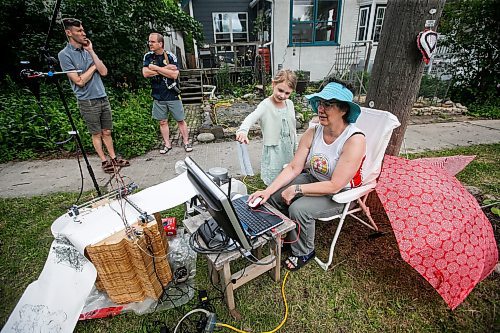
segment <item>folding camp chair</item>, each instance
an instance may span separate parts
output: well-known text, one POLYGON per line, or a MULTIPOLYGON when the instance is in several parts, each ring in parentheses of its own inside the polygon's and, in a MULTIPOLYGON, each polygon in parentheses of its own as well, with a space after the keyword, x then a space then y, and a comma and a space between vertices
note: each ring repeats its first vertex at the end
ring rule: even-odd
POLYGON ((331 221, 336 219, 340 219, 330 247, 329 258, 326 264, 317 257, 315 259, 319 266, 326 271, 332 262, 334 249, 346 216, 349 215, 366 226, 373 230, 378 231, 378 228, 370 214, 370 210, 366 203, 368 196, 374 189, 381 171, 382 163, 386 148, 388 144, 394 129, 401 125, 395 115, 385 111, 361 107, 361 115, 357 119, 356 126, 365 132, 367 145, 366 152, 366 157, 364 161, 362 169, 363 185, 334 195, 332 199, 337 202, 345 204, 342 213, 330 217, 317 219, 321 221, 331 221), (365 214, 369 222, 366 222, 353 214, 361 211, 365 214))

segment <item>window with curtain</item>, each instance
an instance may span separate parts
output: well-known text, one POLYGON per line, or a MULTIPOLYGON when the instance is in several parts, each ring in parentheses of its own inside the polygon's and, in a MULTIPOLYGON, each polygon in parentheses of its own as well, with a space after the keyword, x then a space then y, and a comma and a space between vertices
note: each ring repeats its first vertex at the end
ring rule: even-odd
POLYGON ((380 40, 380 36, 383 24, 386 6, 387 5, 377 5, 376 7, 375 16, 375 20, 373 28, 373 40, 374 42, 378 42, 380 40))
POLYGON ((334 45, 338 44, 338 18, 341 16, 339 12, 340 8, 339 0, 291 0, 291 20, 290 25, 291 39, 290 37, 291 44, 298 45, 334 45))
POLYGON ((360 7, 358 19, 358 22, 356 38, 357 41, 362 41, 367 40, 370 11, 371 7, 369 6, 362 6, 364 7, 360 7))
MULTIPOLYGON (((212 13, 214 32, 214 39, 215 43, 248 42, 248 14, 245 12, 229 12, 225 13, 212 13)), ((222 47, 218 50, 222 51, 226 50, 228 51, 233 48, 229 47, 222 47)))

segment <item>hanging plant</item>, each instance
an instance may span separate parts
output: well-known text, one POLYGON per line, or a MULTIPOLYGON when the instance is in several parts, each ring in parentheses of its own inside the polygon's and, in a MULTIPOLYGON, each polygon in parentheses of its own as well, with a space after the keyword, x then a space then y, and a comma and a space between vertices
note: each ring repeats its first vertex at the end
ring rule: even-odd
POLYGON ((164 13, 166 21, 174 30, 181 31, 185 34, 189 34, 196 41, 198 45, 202 44, 204 40, 203 27, 201 23, 197 21, 182 10, 177 3, 172 0, 163 0, 165 4, 164 13))

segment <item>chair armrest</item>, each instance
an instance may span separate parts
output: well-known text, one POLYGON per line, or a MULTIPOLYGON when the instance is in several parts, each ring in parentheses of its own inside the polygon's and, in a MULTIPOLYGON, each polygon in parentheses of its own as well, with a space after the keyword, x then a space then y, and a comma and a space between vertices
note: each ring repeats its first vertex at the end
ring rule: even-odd
POLYGON ((376 185, 376 182, 372 182, 372 183, 355 188, 348 190, 340 192, 332 196, 332 200, 339 203, 347 203, 356 199, 360 198, 374 189, 376 185))

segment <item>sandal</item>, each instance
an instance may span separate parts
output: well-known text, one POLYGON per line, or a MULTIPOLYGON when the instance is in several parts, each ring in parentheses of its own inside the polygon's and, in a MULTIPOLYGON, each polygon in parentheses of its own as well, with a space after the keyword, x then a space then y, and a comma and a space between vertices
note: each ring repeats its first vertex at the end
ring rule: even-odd
POLYGON ((193 148, 191 143, 188 143, 184 145, 184 148, 186 152, 190 152, 193 151, 193 148))
POLYGON ((113 163, 107 160, 101 163, 101 166, 104 172, 107 173, 114 173, 114 167, 113 163))
POLYGON ((292 271, 296 271, 303 267, 305 265, 315 257, 315 251, 313 250, 310 254, 303 256, 293 256, 293 255, 289 257, 284 261, 284 265, 287 270, 292 271))
POLYGON ((160 154, 165 154, 169 152, 171 149, 172 151, 172 147, 167 147, 166 145, 162 145, 162 146, 159 151, 160 154))
POLYGON ((126 167, 130 166, 130 162, 127 160, 120 158, 115 157, 115 158, 111 160, 111 163, 119 167, 126 167))

